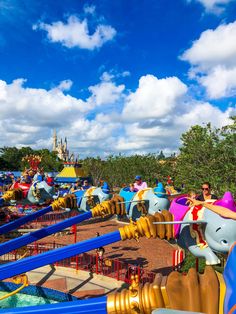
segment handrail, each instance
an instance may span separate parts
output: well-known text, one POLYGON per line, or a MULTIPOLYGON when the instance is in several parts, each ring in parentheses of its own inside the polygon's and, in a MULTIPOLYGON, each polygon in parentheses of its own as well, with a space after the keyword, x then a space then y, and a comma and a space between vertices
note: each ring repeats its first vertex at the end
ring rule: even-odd
POLYGON ((26 287, 27 286, 29 285, 28 278, 26 274, 21 274, 23 275, 17 276, 14 278, 13 279, 14 283, 18 283, 16 284, 22 283, 22 286, 21 286, 15 290, 1 297, 0 296, 0 301, 5 299, 16 294, 26 287))

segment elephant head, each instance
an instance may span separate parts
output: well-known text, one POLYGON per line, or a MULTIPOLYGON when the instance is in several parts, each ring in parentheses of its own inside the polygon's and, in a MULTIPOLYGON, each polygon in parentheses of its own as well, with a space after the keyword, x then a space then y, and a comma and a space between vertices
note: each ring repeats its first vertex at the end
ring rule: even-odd
MULTIPOLYGON (((136 193, 128 192, 126 192, 132 196, 133 193, 133 197, 132 199, 128 199, 129 202, 130 200, 130 206, 128 212, 128 217, 133 219, 131 220, 136 220, 143 214, 149 214, 153 215, 157 212, 161 212, 164 209, 169 209, 170 203, 166 196, 164 198, 162 194, 160 198, 154 191, 152 188, 146 188, 148 189, 141 190, 136 193)), ((126 201, 127 200, 125 196, 127 195, 123 194, 125 193, 119 194, 124 197, 126 201)))
POLYGON ((213 251, 220 253, 224 253, 228 252, 233 243, 236 241, 236 219, 230 219, 225 217, 232 216, 232 212, 234 212, 236 217, 236 208, 232 194, 230 192, 226 192, 221 200, 215 202, 214 205, 223 207, 222 216, 213 211, 205 208, 204 217, 207 223, 205 230, 205 237, 208 244, 213 251))
POLYGON ((54 199, 53 198, 54 192, 54 187, 48 185, 45 181, 40 181, 42 182, 35 182, 31 185, 27 195, 27 199, 30 203, 35 204, 43 204, 45 201, 54 199))
POLYGON ((181 227, 179 236, 177 240, 179 245, 188 249, 191 253, 197 257, 204 257, 206 260, 206 264, 211 265, 218 264, 220 261, 215 253, 227 253, 232 245, 236 240, 236 207, 231 192, 226 192, 222 199, 211 204, 208 206, 205 202, 205 207, 199 210, 202 212, 202 217, 203 225, 198 224, 198 220, 190 222, 192 214, 191 213, 191 208, 185 215, 183 220, 184 224, 181 227), (194 233, 191 226, 194 226, 194 233))
POLYGON ((90 187, 88 190, 84 191, 78 191, 77 197, 79 198, 79 202, 77 203, 81 211, 89 211, 97 204, 101 203, 109 198, 109 194, 108 193, 104 193, 101 187, 90 187))
POLYGON ((215 252, 220 253, 224 253, 228 252, 233 243, 236 241, 236 220, 224 218, 213 212, 208 209, 205 209, 204 216, 205 220, 209 223, 206 224, 205 231, 205 237, 206 241, 211 249, 215 252))

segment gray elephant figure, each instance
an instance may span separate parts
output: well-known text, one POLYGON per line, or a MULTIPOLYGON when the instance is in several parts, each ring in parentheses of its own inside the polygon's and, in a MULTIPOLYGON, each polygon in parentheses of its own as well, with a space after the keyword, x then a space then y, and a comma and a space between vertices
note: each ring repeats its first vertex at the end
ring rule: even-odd
POLYGON ((119 195, 123 197, 125 201, 125 205, 128 218, 131 218, 134 222, 138 219, 143 215, 149 214, 153 216, 156 212, 160 212, 164 209, 169 209, 170 203, 166 195, 160 195, 159 196, 160 192, 155 192, 155 190, 151 188, 147 188, 143 190, 136 192, 130 192, 128 188, 124 188, 120 191, 119 195))
POLYGON ((215 201, 213 205, 212 202, 204 202, 204 204, 191 207, 186 203, 186 198, 181 197, 174 200, 170 208, 170 211, 174 217, 174 221, 182 220, 182 223, 174 225, 176 239, 178 244, 183 248, 187 248, 194 256, 205 258, 207 265, 215 265, 220 263, 219 259, 216 254, 217 253, 225 254, 229 252, 231 246, 236 240, 236 206, 232 195, 230 192, 226 192, 221 200, 215 201))
POLYGON ((77 199, 77 204, 80 211, 89 211, 95 206, 110 198, 110 194, 109 193, 105 193, 101 187, 95 187, 93 186, 91 187, 85 191, 83 190, 79 190, 73 193, 76 195, 77 199))
POLYGON ((39 182, 35 181, 30 187, 25 200, 25 203, 38 204, 43 204, 47 201, 49 200, 53 200, 54 191, 54 187, 50 186, 44 181, 39 182))

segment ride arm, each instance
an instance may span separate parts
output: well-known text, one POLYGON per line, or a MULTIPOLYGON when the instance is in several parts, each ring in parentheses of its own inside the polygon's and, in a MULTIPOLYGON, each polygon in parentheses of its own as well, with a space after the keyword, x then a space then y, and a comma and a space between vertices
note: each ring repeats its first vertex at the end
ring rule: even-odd
MULTIPOLYGON (((117 211, 115 205, 114 208, 110 205, 109 201, 104 201, 89 212, 84 213, 70 218, 48 227, 43 228, 27 234, 23 236, 13 239, 2 244, 0 244, 0 255, 3 255, 14 250, 43 238, 60 231, 66 228, 84 221, 93 217, 102 217, 107 214, 114 213, 120 213, 120 210, 117 211)), ((64 200, 64 199, 58 201, 61 206, 64 200)), ((14 222, 16 226, 18 220, 14 222)), ((55 204, 59 204, 55 202, 52 208, 55 204)), ((67 198, 70 196, 66 196, 67 198)), ((63 205, 66 206, 66 204, 63 205)))
POLYGON ((50 235, 60 231, 66 228, 79 223, 83 221, 92 217, 92 216, 91 212, 87 212, 80 215, 75 216, 48 227, 42 228, 42 229, 31 232, 25 235, 11 240, 4 243, 0 244, 0 255, 3 255, 14 250, 31 243, 37 241, 50 235))
MULTIPOLYGON (((128 225, 123 227, 116 231, 97 237, 90 239, 58 249, 34 256, 29 257, 21 260, 16 261, 13 263, 9 263, 0 267, 0 280, 2 280, 46 265, 51 264, 69 257, 84 253, 90 251, 99 247, 114 243, 123 240, 130 239, 134 239, 138 240, 139 237, 146 236, 147 238, 156 237, 160 235, 161 238, 165 238, 170 239, 171 235, 170 231, 173 229, 167 225, 163 225, 161 230, 158 225, 154 225, 155 217, 150 216, 146 217, 141 217, 136 223, 132 222, 128 225)), ((170 215, 171 215, 167 210, 166 212, 170 215)))
POLYGON ((74 207, 75 201, 74 202, 75 196, 69 195, 65 196, 67 197, 57 199, 49 206, 43 209, 31 214, 27 215, 7 224, 4 225, 0 227, 0 234, 4 234, 15 229, 16 229, 22 225, 26 224, 28 222, 32 221, 41 216, 53 210, 54 211, 63 208, 69 207, 72 202, 74 207))
POLYGON ((6 224, 0 227, 0 234, 4 234, 8 232, 16 229, 22 225, 26 224, 26 223, 36 219, 37 218, 49 212, 53 209, 52 206, 49 206, 45 208, 34 213, 27 215, 16 220, 6 224))

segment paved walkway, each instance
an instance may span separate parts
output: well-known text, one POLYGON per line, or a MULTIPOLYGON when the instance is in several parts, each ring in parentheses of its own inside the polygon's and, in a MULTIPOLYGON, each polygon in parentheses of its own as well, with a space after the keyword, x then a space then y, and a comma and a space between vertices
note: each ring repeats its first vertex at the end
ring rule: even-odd
POLYGON ((124 283, 115 279, 110 278, 99 275, 89 273, 81 270, 77 271, 76 270, 62 267, 46 266, 34 270, 27 273, 30 283, 31 284, 45 287, 58 290, 64 292, 72 294, 77 297, 81 298, 107 294, 112 291, 125 285, 124 283))
MULTIPOLYGON (((139 242, 132 240, 120 241, 105 247, 105 257, 111 259, 118 259, 127 263, 142 265, 146 270, 151 271, 158 272, 164 275, 168 274, 172 269, 172 256, 173 250, 177 248, 176 244, 171 244, 165 240, 140 238, 139 242)), ((102 235, 114 231, 123 226, 123 224, 119 223, 114 219, 112 219, 105 221, 97 222, 90 221, 82 223, 77 226, 77 242, 92 238, 96 236, 96 232, 98 232, 102 235)), ((63 232, 43 239, 39 242, 54 242, 64 244, 70 244, 74 242, 74 235, 67 235, 63 232)), ((95 254, 95 250, 90 252, 95 254)))

